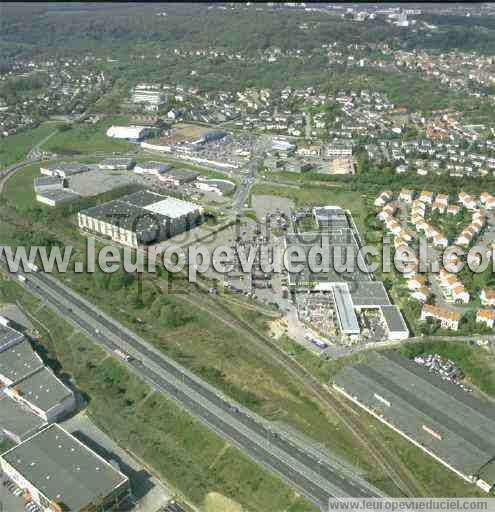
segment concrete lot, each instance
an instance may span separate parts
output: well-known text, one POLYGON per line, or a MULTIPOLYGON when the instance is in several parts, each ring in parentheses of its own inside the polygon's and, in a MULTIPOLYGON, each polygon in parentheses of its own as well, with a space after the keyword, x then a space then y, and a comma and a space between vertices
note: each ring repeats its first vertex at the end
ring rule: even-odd
POLYGON ((294 202, 288 198, 266 195, 252 195, 252 206, 256 214, 258 219, 260 220, 264 217, 266 217, 267 213, 273 213, 279 208, 283 213, 288 214, 290 208, 294 208, 294 202))
POLYGON ((88 172, 75 175, 69 178, 68 188, 84 197, 88 197, 107 192, 116 188, 134 183, 143 184, 142 178, 132 173, 132 171, 119 171, 101 170, 96 168, 88 172))

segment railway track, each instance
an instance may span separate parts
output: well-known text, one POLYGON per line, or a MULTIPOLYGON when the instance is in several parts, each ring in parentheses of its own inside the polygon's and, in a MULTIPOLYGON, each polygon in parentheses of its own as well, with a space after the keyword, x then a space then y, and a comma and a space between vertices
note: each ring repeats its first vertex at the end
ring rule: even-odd
MULTIPOLYGON (((228 326, 244 334, 248 334, 251 341, 255 343, 262 351, 290 374, 298 379, 325 407, 331 411, 365 448, 381 469, 405 495, 410 497, 427 496, 428 492, 414 477, 397 456, 386 448, 381 437, 366 425, 363 416, 355 411, 352 405, 348 403, 331 388, 322 384, 301 365, 287 354, 270 339, 260 333, 248 323, 237 317, 225 306, 220 301, 216 303, 221 312, 215 310, 198 301, 197 297, 193 299, 186 294, 180 294, 176 296, 190 305, 203 310, 228 326)), ((155 284, 162 293, 165 291, 155 284)))

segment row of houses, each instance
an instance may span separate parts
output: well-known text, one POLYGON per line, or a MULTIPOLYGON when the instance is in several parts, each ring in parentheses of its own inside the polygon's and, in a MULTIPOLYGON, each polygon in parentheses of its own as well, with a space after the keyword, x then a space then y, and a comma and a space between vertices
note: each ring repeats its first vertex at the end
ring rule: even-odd
MULTIPOLYGON (((427 304, 424 304, 421 314, 421 320, 433 319, 440 322, 440 326, 445 329, 456 331, 458 330, 463 315, 458 311, 450 310, 446 308, 427 304)), ((482 324, 483 324, 489 328, 495 328, 495 310, 489 309, 478 309, 476 315, 476 322, 482 324)))

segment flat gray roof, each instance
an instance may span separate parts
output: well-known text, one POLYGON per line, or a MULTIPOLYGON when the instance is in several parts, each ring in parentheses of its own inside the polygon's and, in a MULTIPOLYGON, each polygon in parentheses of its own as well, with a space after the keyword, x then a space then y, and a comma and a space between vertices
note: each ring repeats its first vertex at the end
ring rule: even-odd
POLYGON ((56 184, 62 186, 63 184, 63 179, 57 176, 42 176, 34 178, 34 187, 49 185, 56 184))
POLYGON ((388 330, 392 332, 407 331, 408 333, 408 329, 403 317, 398 307, 394 305, 388 306, 382 306, 381 308, 388 330))
POLYGON ((13 344, 21 342, 24 338, 23 334, 9 327, 0 324, 0 352, 13 345, 13 344))
POLYGON ((313 212, 316 220, 320 228, 328 228, 332 229, 339 228, 350 228, 350 223, 346 213, 342 208, 334 206, 327 206, 325 207, 318 207, 314 208, 313 212))
POLYGON ((41 165, 41 167, 54 171, 62 171, 66 176, 76 174, 87 171, 90 169, 88 165, 79 163, 65 162, 61 162, 59 163, 54 163, 46 165, 41 165))
POLYGON ((362 259, 352 233, 351 229, 345 228, 343 229, 326 232, 304 233, 290 234, 286 236, 286 243, 287 247, 296 246, 301 248, 305 253, 307 258, 312 247, 316 246, 320 247, 328 255, 329 263, 329 271, 316 273, 311 272, 310 266, 306 265, 301 273, 289 273, 289 283, 299 287, 310 288, 323 283, 329 283, 362 281, 371 280, 371 275, 367 272, 363 272, 358 265, 357 258, 361 258, 361 268, 367 268, 362 259), (354 263, 352 271, 340 271, 340 267, 344 266, 345 262, 350 261, 354 263))
POLYGON ((37 196, 43 197, 52 201, 62 203, 71 201, 79 199, 81 196, 74 192, 70 191, 66 189, 57 189, 51 190, 41 191, 37 192, 37 196))
POLYGON ((139 207, 145 207, 163 200, 167 197, 148 190, 141 190, 123 197, 119 200, 139 207))
POLYGON ((350 290, 354 305, 357 307, 372 306, 377 307, 390 305, 390 300, 382 282, 380 281, 373 281, 357 281, 349 284, 350 290))
POLYGON ((14 382, 18 382, 27 376, 44 367, 44 365, 42 360, 32 348, 29 341, 25 340, 12 346, 4 351, 0 352, 0 376, 3 376, 14 382))
POLYGON ((153 230, 157 232, 175 219, 187 214, 197 212, 201 209, 200 205, 155 193, 148 190, 141 190, 116 200, 98 205, 80 212, 81 214, 134 232, 139 236, 148 233, 153 230))
POLYGON ((128 478, 58 425, 52 424, 22 443, 3 454, 2 458, 35 487, 45 495, 47 499, 59 503, 64 510, 77 512, 94 502, 99 497, 106 497, 119 486, 128 482, 128 478))
POLYGON ((476 398, 454 385, 445 381, 396 352, 389 352, 380 354, 373 354, 368 362, 347 367, 336 375, 335 384, 410 437, 434 453, 452 467, 467 476, 478 475, 495 455, 495 408, 489 403, 476 398))
POLYGON ((54 375, 52 371, 44 366, 41 370, 19 382, 15 387, 23 399, 31 403, 43 411, 48 411, 53 407, 57 405, 73 394, 71 390, 66 386, 54 375))
POLYGON ((42 419, 2 393, 0 393, 0 429, 9 434, 14 436, 22 441, 39 431, 46 424, 42 419))
POLYGON ((187 169, 180 168, 182 169, 172 169, 166 173, 166 176, 168 176, 180 179, 180 178, 184 178, 186 179, 191 178, 191 179, 196 177, 200 175, 200 174, 201 173, 187 169))
POLYGON ((131 165, 134 161, 133 158, 123 157, 119 157, 115 158, 108 158, 103 160, 99 165, 106 166, 127 166, 131 165))
POLYGON ((160 227, 160 221, 165 222, 165 218, 153 213, 133 204, 125 202, 122 200, 115 200, 107 203, 104 203, 80 212, 81 214, 112 225, 135 232, 138 236, 153 229, 158 231, 160 227))
POLYGON ((172 168, 173 167, 169 164, 155 161, 145 161, 147 162, 143 162, 136 164, 136 168, 138 167, 142 169, 149 170, 155 170, 161 173, 166 172, 172 168))

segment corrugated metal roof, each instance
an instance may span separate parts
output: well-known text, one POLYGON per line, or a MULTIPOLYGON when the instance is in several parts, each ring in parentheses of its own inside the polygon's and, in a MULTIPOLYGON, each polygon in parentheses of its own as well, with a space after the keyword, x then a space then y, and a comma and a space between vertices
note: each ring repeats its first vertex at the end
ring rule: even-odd
POLYGON ((335 378, 335 384, 410 437, 434 453, 448 464, 466 476, 477 475, 483 466, 495 457, 495 409, 488 403, 468 394, 456 386, 443 380, 395 352, 390 353, 374 354, 367 363, 350 366, 341 371, 335 378))
POLYGON ((342 331, 346 334, 360 334, 360 328, 355 312, 350 292, 346 283, 336 283, 333 288, 333 290, 337 312, 340 322, 342 331))

